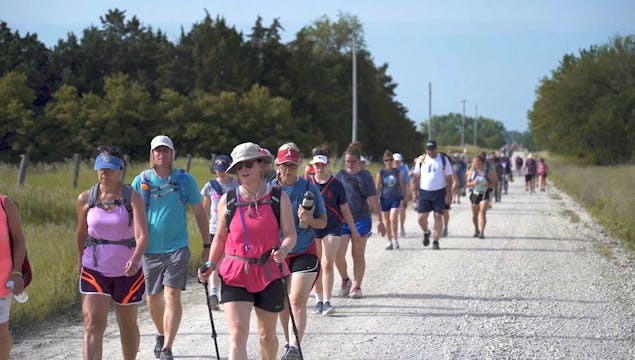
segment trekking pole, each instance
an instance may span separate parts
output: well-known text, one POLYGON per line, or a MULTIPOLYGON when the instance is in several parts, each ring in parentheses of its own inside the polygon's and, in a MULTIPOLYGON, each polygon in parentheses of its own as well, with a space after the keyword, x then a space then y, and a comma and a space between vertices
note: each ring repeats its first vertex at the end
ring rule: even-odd
MULTIPOLYGON (((289 312, 292 324, 292 326, 301 360, 303 360, 303 356, 301 348, 298 334, 298 330, 296 324, 291 306, 289 294, 288 295, 287 282, 283 274, 283 267, 282 263, 278 263, 277 265, 279 269, 281 277, 281 281, 283 282, 285 296, 289 307, 289 312)), ((280 248, 276 246, 272 249, 276 251, 280 248)))
MULTIPOLYGON (((209 296, 208 283, 207 281, 201 282, 200 280, 198 281, 204 285, 207 304, 210 319, 212 330, 212 335, 211 335, 214 341, 215 348, 217 360, 220 360, 220 358, 217 340, 217 334, 215 328, 212 311, 209 296)), ((202 266, 199 268, 199 272, 203 273, 207 270, 207 266, 202 266)))

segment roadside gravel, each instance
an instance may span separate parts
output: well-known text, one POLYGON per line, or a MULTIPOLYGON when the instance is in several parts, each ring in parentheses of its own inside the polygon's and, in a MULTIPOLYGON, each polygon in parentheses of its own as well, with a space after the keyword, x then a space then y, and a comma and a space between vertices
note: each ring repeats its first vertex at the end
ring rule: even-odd
MULTIPOLYGON (((363 300, 334 298, 336 314, 329 317, 309 315, 307 331, 302 347, 306 359, 525 359, 532 358, 565 359, 632 359, 635 353, 635 286, 632 256, 589 217, 587 213, 569 197, 552 186, 544 193, 528 194, 519 176, 501 203, 495 203, 489 212, 485 239, 472 238, 471 216, 466 197, 452 209, 448 238, 441 238, 441 251, 423 248, 414 210, 408 212, 405 238, 400 239, 401 250, 384 251, 384 240, 375 235, 369 240, 363 300), (572 222, 571 212, 579 217, 579 222, 572 222)), ((183 294, 184 312, 182 325, 173 350, 175 358, 210 359, 215 357, 203 287, 192 280, 183 294)), ((11 359, 81 359, 82 323, 69 321, 60 326, 15 339, 11 359)), ((154 331, 144 305, 139 316, 142 338, 138 359, 153 359, 154 331)), ((121 359, 116 321, 112 313, 104 344, 104 359, 121 359)), ((227 358, 227 326, 222 312, 213 312, 221 357, 227 358)), ((257 359, 257 333, 252 320, 248 349, 250 358, 257 359)), ((279 330, 281 347, 285 340, 279 330)))

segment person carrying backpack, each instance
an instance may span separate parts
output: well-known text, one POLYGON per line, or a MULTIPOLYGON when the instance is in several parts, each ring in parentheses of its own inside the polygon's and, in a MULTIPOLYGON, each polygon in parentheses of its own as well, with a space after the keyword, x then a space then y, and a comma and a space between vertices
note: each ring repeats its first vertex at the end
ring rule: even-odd
POLYGON ((3 205, 0 209, 0 359, 5 360, 9 358, 12 342, 11 334, 9 330, 10 308, 12 297, 12 293, 18 295, 22 293, 25 285, 22 272, 21 271, 26 252, 26 248, 25 239, 17 209, 12 200, 7 196, 0 194, 0 203, 3 205), (6 285, 11 280, 15 284, 13 290, 8 289, 6 285))
POLYGON ((98 149, 98 155, 95 160, 94 169, 97 173, 98 183, 80 194, 77 201, 77 234, 79 287, 82 295, 82 310, 84 321, 83 355, 85 359, 101 359, 104 333, 107 325, 110 303, 114 301, 119 327, 123 354, 122 359, 135 359, 139 348, 140 338, 137 322, 137 307, 142 302, 145 289, 145 284, 142 266, 142 258, 147 246, 147 226, 144 202, 140 194, 121 182, 121 175, 125 164, 121 157, 119 148, 101 145, 98 149))
MULTIPOLYGON (((218 219, 218 204, 222 195, 238 187, 239 183, 226 172, 232 161, 231 156, 220 154, 214 160, 211 169, 217 177, 206 183, 200 192, 203 198, 203 206, 207 214, 209 214, 209 232, 210 240, 212 242, 217 229, 218 219)), ((209 298, 210 302, 210 307, 214 310, 219 310, 219 297, 220 279, 216 270, 210 275, 210 281, 212 285, 209 298)))
POLYGON ((146 282, 146 297, 151 318, 157 331, 154 355, 162 359, 173 359, 171 348, 179 327, 182 313, 181 300, 181 291, 185 289, 187 280, 187 267, 190 256, 189 239, 187 227, 186 207, 189 203, 195 216, 203 244, 201 257, 203 261, 207 259, 210 246, 208 218, 203 206, 198 184, 190 174, 173 166, 175 150, 172 140, 168 136, 158 135, 150 142, 150 168, 137 175, 132 182, 132 187, 141 193, 145 203, 149 233, 148 247, 144 255, 144 270, 146 282))
POLYGON ((278 315, 285 306, 285 290, 277 264, 281 264, 285 276, 289 276, 290 272, 285 260, 290 250, 296 246, 296 236, 292 206, 288 196, 285 192, 266 183, 265 177, 269 170, 270 155, 261 152, 258 144, 247 142, 236 146, 231 153, 232 162, 226 171, 236 175, 240 186, 224 194, 219 200, 218 213, 226 215, 218 217, 218 223, 210 254, 205 263, 205 271, 197 273, 199 280, 204 282, 216 268, 224 253, 225 257, 217 269, 221 279, 221 300, 228 325, 229 337, 229 359, 247 359, 247 342, 250 330, 249 323, 253 311, 257 319, 260 342, 259 356, 263 359, 274 359, 278 350, 278 341, 276 330, 278 315))
POLYGON ((486 214, 489 207, 490 195, 497 182, 495 170, 486 168, 486 159, 481 155, 473 157, 472 166, 466 175, 467 179, 467 185, 469 189, 472 212, 472 220, 475 230, 474 237, 484 238, 484 232, 487 221, 486 214))

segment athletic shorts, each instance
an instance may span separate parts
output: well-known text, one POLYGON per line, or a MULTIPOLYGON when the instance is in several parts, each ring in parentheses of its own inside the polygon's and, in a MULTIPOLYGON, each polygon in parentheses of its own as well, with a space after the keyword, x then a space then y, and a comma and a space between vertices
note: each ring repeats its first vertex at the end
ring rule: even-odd
POLYGON ((381 211, 384 212, 388 212, 392 209, 399 209, 401 204, 401 198, 388 198, 380 197, 380 203, 381 211))
POLYGON ((113 277, 108 277, 103 275, 98 271, 83 267, 81 273, 79 287, 80 285, 80 293, 85 295, 94 294, 110 296, 115 303, 123 305, 138 304, 142 302, 145 289, 143 270, 141 269, 134 275, 130 277, 125 276, 113 277))
POLYGON ((432 211, 443 214, 446 204, 445 202, 446 190, 445 188, 439 190, 433 191, 427 191, 419 188, 419 194, 417 208, 417 213, 426 213, 432 211))
MULTIPOLYGON (((370 217, 366 217, 355 221, 355 226, 357 230, 361 237, 369 236, 371 234, 372 224, 370 217)), ((350 235, 351 231, 348 225, 348 224, 345 223, 342 227, 342 235, 350 235)))
POLYGON ((483 201, 489 201, 490 199, 490 191, 485 192, 487 193, 482 194, 478 194, 472 193, 469 198, 471 203, 474 205, 478 205, 483 201))
POLYGON ((266 311, 278 313, 283 310, 285 301, 285 291, 283 282, 279 279, 273 281, 266 286, 265 289, 259 292, 253 293, 248 292, 246 288, 242 287, 237 287, 225 284, 221 276, 221 303, 225 303, 239 301, 245 301, 253 303, 255 307, 257 307, 266 311))
POLYGON ((2 298, 0 298, 0 324, 3 324, 9 321, 10 315, 10 307, 12 299, 12 295, 2 298))
POLYGON ((291 273, 315 273, 319 272, 320 266, 320 262, 317 256, 313 254, 302 253, 296 256, 292 254, 285 259, 285 260, 289 267, 291 273))
POLYGON ((451 205, 449 204, 445 204, 445 210, 451 210, 451 205))
POLYGON ((315 230, 315 238, 323 238, 327 236, 341 236, 342 232, 342 225, 339 221, 335 224, 331 224, 333 225, 327 223, 327 227, 323 229, 319 229, 315 230))
POLYGON ((146 294, 149 295, 160 293, 163 291, 163 287, 167 286, 180 289, 185 291, 187 279, 188 262, 191 256, 189 247, 183 247, 172 252, 163 254, 144 254, 144 270, 146 286, 146 294))
POLYGON ((534 180, 532 179, 536 176, 532 174, 526 174, 525 177, 525 181, 528 182, 532 180, 534 180))

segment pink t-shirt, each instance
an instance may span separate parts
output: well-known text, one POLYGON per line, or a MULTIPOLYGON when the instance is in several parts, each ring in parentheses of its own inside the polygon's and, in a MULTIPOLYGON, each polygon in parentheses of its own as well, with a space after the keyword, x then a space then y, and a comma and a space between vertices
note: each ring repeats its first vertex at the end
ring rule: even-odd
MULTIPOLYGON (((256 207, 251 205, 251 212, 248 206, 238 206, 229 226, 230 231, 227 237, 225 247, 225 254, 247 258, 258 258, 264 253, 276 246, 280 246, 279 227, 277 220, 270 204, 261 204, 256 207), (240 212, 245 224, 244 229, 240 212)), ((277 264, 272 260, 263 265, 251 264, 244 261, 226 256, 223 260, 218 272, 226 284, 237 287, 243 287, 252 293, 259 292, 265 289, 268 284, 281 277, 277 264)), ((271 199, 271 191, 268 194, 257 200, 259 201, 271 199)), ((290 272, 287 265, 283 262, 283 271, 287 276, 290 272)))
MULTIPOLYGON (((13 267, 12 256, 10 246, 10 240, 8 224, 8 219, 6 214, 2 207, 0 207, 0 298, 10 295, 10 291, 6 288, 6 284, 10 277, 13 267)), ((0 196, 0 203, 4 204, 6 197, 4 196, 0 196)))
MULTIPOLYGON (((96 207, 90 208, 87 215, 88 233, 93 238, 98 239, 116 241, 134 238, 133 226, 128 226, 129 219, 129 215, 124 205, 120 205, 109 211, 103 210, 102 208, 96 207)), ((85 247, 82 258, 82 266, 98 271, 105 276, 112 277, 125 276, 125 265, 134 252, 134 249, 126 246, 114 244, 105 244, 103 245, 97 245, 95 249, 97 258, 98 266, 94 266, 93 246, 85 247)))

